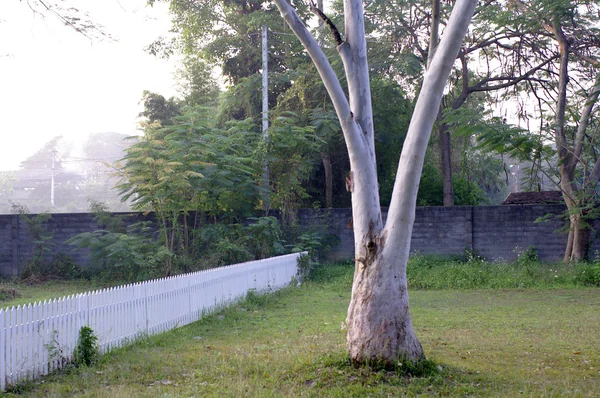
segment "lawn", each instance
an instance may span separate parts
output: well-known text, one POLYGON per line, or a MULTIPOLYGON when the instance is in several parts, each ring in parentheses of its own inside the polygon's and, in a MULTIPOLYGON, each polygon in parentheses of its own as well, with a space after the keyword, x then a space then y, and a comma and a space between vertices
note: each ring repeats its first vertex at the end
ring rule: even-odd
POLYGON ((16 306, 70 295, 84 292, 102 288, 109 285, 83 279, 67 281, 56 280, 50 281, 43 284, 35 285, 29 285, 5 281, 0 281, 0 308, 11 306, 16 306))
POLYGON ((597 396, 600 384, 600 288, 436 290, 411 290, 411 309, 417 334, 429 358, 435 362, 438 371, 422 377, 408 377, 399 372, 355 368, 349 365, 344 354, 345 333, 344 320, 350 294, 352 265, 334 265, 318 272, 314 280, 268 296, 254 296, 230 309, 169 333, 147 339, 104 356, 99 365, 74 370, 19 387, 21 394, 36 397, 84 396, 89 397, 147 397, 334 396, 393 396, 434 395, 457 396, 597 396))

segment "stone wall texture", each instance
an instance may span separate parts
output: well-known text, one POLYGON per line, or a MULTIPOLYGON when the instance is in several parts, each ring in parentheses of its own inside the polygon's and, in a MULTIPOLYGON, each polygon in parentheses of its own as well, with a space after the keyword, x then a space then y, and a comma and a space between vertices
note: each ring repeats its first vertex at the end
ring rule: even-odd
MULTIPOLYGON (((545 261, 559 261, 562 257, 568 235, 558 231, 566 225, 558 216, 542 223, 535 220, 549 214, 558 215, 564 211, 563 205, 519 205, 514 206, 493 206, 425 207, 417 208, 411 248, 411 252, 426 254, 461 254, 464 249, 473 249, 490 260, 512 260, 516 258, 516 248, 525 249, 532 245, 536 248, 541 259, 545 261)), ((17 275, 30 257, 35 246, 29 233, 26 222, 17 215, 0 215, 0 276, 11 277, 17 275)), ((299 212, 300 225, 326 228, 340 240, 330 253, 330 260, 352 259, 354 255, 354 242, 351 221, 352 214, 351 209, 334 209, 322 210, 304 209, 299 212)), ((62 252, 70 254, 76 262, 84 267, 90 267, 89 253, 84 250, 75 250, 64 242, 78 233, 95 231, 100 228, 89 213, 53 214, 46 226, 53 238, 50 255, 62 252)), ((151 219, 151 215, 131 214, 125 219, 133 222, 143 219, 151 219)), ((594 236, 591 252, 600 251, 600 240, 594 236)))
MULTIPOLYGON (((567 241, 567 234, 559 231, 566 228, 565 221, 560 217, 552 217, 542 222, 535 221, 549 214, 560 215, 566 208, 562 205, 517 205, 513 206, 491 206, 421 207, 417 208, 411 244, 411 253, 450 255, 463 253, 465 249, 474 250, 489 260, 515 260, 518 248, 524 250, 533 245, 537 249, 540 259, 544 261, 561 261, 567 241)), ((336 235, 341 241, 331 252, 330 256, 332 260, 352 259, 354 254, 354 242, 353 231, 350 223, 352 215, 351 209, 330 209, 321 212, 321 217, 327 220, 329 232, 336 235)), ((301 224, 307 224, 314 218, 315 210, 306 209, 300 212, 301 224)), ((591 251, 592 254, 600 250, 600 240, 594 235, 591 251)), ((388 214, 384 211, 383 218, 388 214)))

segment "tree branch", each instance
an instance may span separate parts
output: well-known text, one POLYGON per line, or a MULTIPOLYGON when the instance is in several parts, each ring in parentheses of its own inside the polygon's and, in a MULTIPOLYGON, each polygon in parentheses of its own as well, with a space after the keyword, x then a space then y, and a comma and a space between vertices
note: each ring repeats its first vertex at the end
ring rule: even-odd
MULTIPOLYGON (((593 108, 596 104, 600 93, 600 73, 598 73, 596 79, 595 83, 589 95, 587 96, 585 105, 581 112, 581 116, 580 116, 574 144, 574 158, 579 159, 581 155, 585 133, 588 125, 590 116, 593 108)), ((574 168, 574 165, 570 166, 574 168)))
POLYGON ((355 126, 348 128, 352 123, 354 125, 353 115, 351 111, 349 102, 334 70, 316 40, 310 33, 287 0, 274 0, 275 3, 283 18, 303 45, 311 58, 324 84, 331 99, 342 127, 348 147, 359 152, 364 144, 355 126))
POLYGON ((486 78, 478 82, 475 86, 469 87, 469 92, 484 92, 497 90, 509 87, 517 84, 520 82, 530 78, 534 73, 540 70, 553 61, 559 57, 555 56, 549 59, 548 59, 541 64, 530 70, 524 74, 518 77, 502 76, 492 77, 486 78), (504 83, 491 86, 485 85, 488 83, 495 81, 508 81, 504 83))
POLYGON ((337 28, 330 18, 325 15, 320 8, 317 7, 315 3, 311 0, 310 3, 310 9, 318 18, 322 20, 324 24, 328 26, 330 30, 334 37, 337 46, 341 45, 343 42, 342 38, 337 28))

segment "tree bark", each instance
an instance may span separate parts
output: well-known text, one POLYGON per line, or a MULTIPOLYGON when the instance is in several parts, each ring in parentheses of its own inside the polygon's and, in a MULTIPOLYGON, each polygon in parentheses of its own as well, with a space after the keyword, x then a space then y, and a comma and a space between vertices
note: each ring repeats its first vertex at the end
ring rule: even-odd
POLYGON ((587 226, 581 214, 573 214, 569 217, 570 227, 568 241, 563 261, 567 263, 583 261, 587 259, 589 245, 591 236, 591 232, 587 226))
POLYGON ((571 259, 571 255, 573 251, 574 231, 571 227, 572 223, 570 219, 569 221, 570 227, 568 235, 567 243, 565 251, 563 258, 563 262, 566 263, 570 263, 571 259))
POLYGON ((590 231, 585 225, 585 221, 579 216, 572 224, 572 228, 574 232, 573 239, 573 245, 571 259, 572 262, 585 261, 587 258, 590 236, 590 231))
MULTIPOLYGON (((568 40, 564 34, 559 19, 555 15, 551 29, 558 43, 559 53, 559 74, 557 103, 554 134, 559 160, 560 186, 569 214, 570 226, 568 242, 563 259, 565 263, 581 261, 585 259, 590 234, 585 226, 578 208, 581 204, 577 194, 579 190, 575 178, 575 167, 579 160, 574 154, 581 151, 578 143, 574 143, 574 151, 570 150, 565 133, 565 120, 567 97, 567 87, 569 80, 568 67, 570 48, 568 40)), ((577 136, 583 139, 583 134, 578 131, 577 136)))
POLYGON ((333 192, 332 183, 332 168, 331 161, 330 157, 328 153, 321 153, 321 157, 324 168, 325 174, 325 202, 326 208, 332 208, 332 190, 333 192))
POLYGON ((441 165, 443 184, 443 206, 454 206, 455 202, 454 200, 453 181, 452 169, 451 150, 451 137, 446 124, 441 121, 441 117, 438 118, 439 125, 438 130, 438 134, 440 142, 441 161, 441 165))

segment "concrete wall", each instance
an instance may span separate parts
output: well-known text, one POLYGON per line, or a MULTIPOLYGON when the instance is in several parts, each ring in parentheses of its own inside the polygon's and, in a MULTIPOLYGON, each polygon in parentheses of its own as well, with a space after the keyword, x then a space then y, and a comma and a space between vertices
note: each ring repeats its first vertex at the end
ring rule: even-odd
MULTIPOLYGON (((27 222, 18 215, 0 215, 0 276, 9 277, 16 276, 31 257, 36 245, 29 232, 27 222)), ((63 252, 69 254, 76 263, 86 267, 90 265, 89 251, 76 249, 64 242, 80 233, 97 231, 100 227, 89 213, 58 213, 52 215, 49 221, 45 223, 46 230, 52 235, 51 245, 46 246, 51 250, 46 256, 51 259, 56 253, 63 252)), ((125 216, 124 220, 126 224, 145 218, 140 214, 119 213, 125 216)))
MULTIPOLYGON (((534 222, 539 218, 549 214, 561 214, 565 208, 561 205, 529 205, 527 206, 491 206, 423 207, 417 208, 411 247, 411 251, 426 254, 461 254, 465 248, 474 249, 490 260, 512 260, 516 258, 515 248, 519 247, 523 250, 535 245, 541 259, 547 261, 561 261, 566 244, 567 235, 557 231, 565 226, 564 221, 557 217, 545 222, 534 222)), ((351 225, 351 209, 332 209, 327 211, 329 231, 340 238, 340 244, 331 251, 331 258, 337 260, 353 258, 354 252, 354 240, 351 225)), ((309 223, 315 211, 308 209, 300 211, 301 224, 309 223)), ((600 240, 595 238, 590 253, 600 250, 600 240)))
MULTIPOLYGON (((417 209, 411 251, 427 254, 461 254, 465 248, 473 248, 490 260, 504 259, 511 260, 516 257, 514 250, 518 247, 525 249, 532 245, 536 247, 541 259, 551 261, 561 260, 566 243, 567 235, 556 231, 565 225, 559 218, 547 222, 535 223, 535 220, 547 214, 560 214, 565 208, 559 205, 532 205, 534 206, 445 207, 423 207, 417 209)), ((16 215, 0 215, 0 276, 16 276, 24 264, 30 258, 35 245, 31 238, 27 229, 27 224, 16 215)), ((320 210, 304 209, 299 212, 299 220, 302 225, 327 227, 330 233, 335 234, 341 241, 331 252, 330 258, 336 260, 353 258, 354 252, 353 233, 351 225, 351 209, 338 209, 320 210)), ((76 213, 74 214, 54 214, 46 226, 53 236, 53 253, 62 251, 70 254, 77 263, 85 267, 90 263, 88 253, 84 250, 73 251, 73 248, 64 242, 78 233, 96 231, 99 227, 89 214, 76 213)), ((135 214, 127 218, 130 222, 150 218, 135 214)), ((592 247, 592 253, 600 249, 600 240, 595 238, 592 247)))

